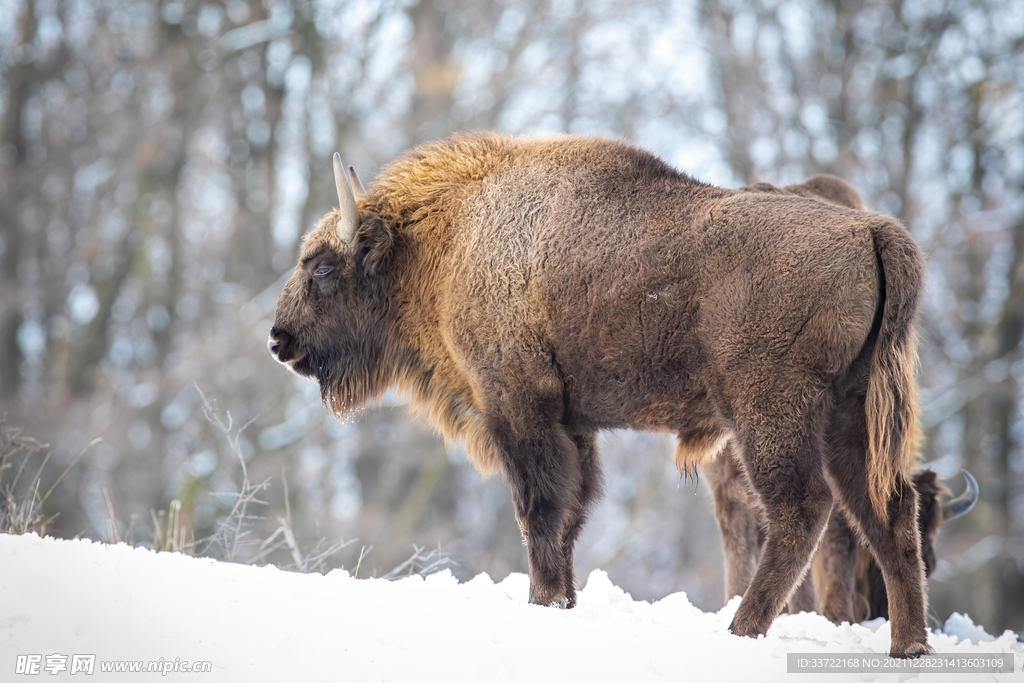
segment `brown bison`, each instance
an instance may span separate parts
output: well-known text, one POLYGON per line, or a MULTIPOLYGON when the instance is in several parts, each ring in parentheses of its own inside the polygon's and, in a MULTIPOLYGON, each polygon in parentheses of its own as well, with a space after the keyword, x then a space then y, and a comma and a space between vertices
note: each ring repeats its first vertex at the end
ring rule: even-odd
MULTIPOLYGON (((818 611, 836 623, 860 621, 881 616, 888 619, 888 603, 882 574, 869 552, 860 552, 861 545, 842 514, 833 514, 811 565, 811 569, 789 600, 789 612, 818 611)), ((729 448, 726 453, 706 470, 715 503, 715 512, 721 535, 725 564, 725 594, 727 600, 736 595, 743 595, 753 575, 764 536, 764 520, 758 509, 756 495, 750 488, 740 462, 729 448)), ((945 522, 967 513, 977 501, 979 491, 975 479, 966 471, 967 490, 958 498, 942 502, 939 496, 949 491, 939 484, 934 471, 923 469, 913 475, 912 482, 918 495, 918 524, 926 578, 935 568, 935 542, 939 528, 945 522)), ((778 188, 764 182, 744 189, 749 191, 787 194, 808 197, 840 206, 862 210, 866 208, 858 191, 846 181, 832 175, 817 175, 800 184, 778 188)))
POLYGON ((764 634, 805 572, 835 502, 857 523, 884 574, 892 624, 891 655, 908 658, 928 652, 915 491, 904 474, 915 420, 915 322, 923 275, 922 254, 903 226, 889 218, 794 195, 721 189, 698 182, 644 151, 619 142, 585 137, 512 138, 478 133, 420 146, 385 168, 369 190, 358 198, 335 157, 340 209, 327 214, 305 240, 298 266, 279 299, 269 347, 278 360, 319 383, 324 402, 342 417, 394 387, 404 390, 447 439, 462 441, 479 470, 503 472, 528 550, 531 603, 572 607, 576 600, 572 549, 602 483, 594 437, 599 429, 631 427, 677 434, 676 461, 685 472, 712 463, 726 445, 734 451, 759 498, 768 525, 757 569, 729 628, 740 636, 764 634))

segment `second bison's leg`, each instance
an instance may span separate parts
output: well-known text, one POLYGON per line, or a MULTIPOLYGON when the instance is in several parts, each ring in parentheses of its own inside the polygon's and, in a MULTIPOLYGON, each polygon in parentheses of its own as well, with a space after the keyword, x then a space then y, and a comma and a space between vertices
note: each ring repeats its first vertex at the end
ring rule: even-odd
POLYGON ((853 600, 855 573, 859 545, 854 533, 847 524, 842 512, 837 508, 831 516, 819 546, 818 553, 822 573, 819 588, 820 613, 834 623, 854 622, 853 600))
POLYGON ((808 570, 789 599, 786 609, 789 614, 797 614, 801 612, 816 612, 818 609, 817 598, 812 572, 808 570))
POLYGON ((569 606, 566 578, 572 570, 568 565, 563 542, 575 515, 577 528, 583 522, 578 513, 582 508, 583 475, 577 446, 560 424, 543 423, 539 421, 520 427, 498 420, 492 420, 491 431, 499 450, 505 477, 510 487, 515 511, 528 551, 530 581, 530 602, 543 605, 569 606))
POLYGON ((797 421, 789 420, 791 413, 781 419, 760 421, 742 430, 739 445, 748 477, 759 497, 768 526, 757 569, 730 626, 730 630, 737 635, 754 636, 766 633, 773 619, 780 613, 804 574, 826 524, 832 505, 832 494, 824 475, 821 459, 822 443, 815 429, 822 416, 805 414, 797 421))
POLYGON ((752 493, 748 489, 745 475, 738 461, 734 445, 729 443, 721 455, 703 470, 712 492, 715 508, 715 517, 719 528, 724 558, 725 580, 725 601, 745 593, 756 568, 761 541, 761 531, 757 506, 752 493))

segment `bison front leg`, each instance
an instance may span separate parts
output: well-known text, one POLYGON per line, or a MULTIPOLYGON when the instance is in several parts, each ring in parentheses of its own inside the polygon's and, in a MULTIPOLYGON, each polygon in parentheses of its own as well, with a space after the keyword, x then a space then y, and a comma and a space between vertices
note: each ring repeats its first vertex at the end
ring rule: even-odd
POLYGON ((508 425, 499 424, 492 432, 501 454, 504 473, 510 487, 516 515, 528 551, 530 582, 530 603, 571 608, 575 603, 575 591, 572 564, 572 546, 582 526, 587 504, 594 493, 585 494, 583 471, 577 446, 560 425, 534 423, 526 429, 513 429, 508 425))

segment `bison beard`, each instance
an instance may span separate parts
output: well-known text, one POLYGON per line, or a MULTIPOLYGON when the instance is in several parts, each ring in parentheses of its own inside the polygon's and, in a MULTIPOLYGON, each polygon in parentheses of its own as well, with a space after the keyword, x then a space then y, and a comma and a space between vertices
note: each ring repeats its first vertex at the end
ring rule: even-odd
POLYGON ((405 391, 447 439, 463 441, 472 462, 484 472, 500 470, 509 484, 529 556, 531 603, 572 607, 576 596, 571 553, 602 480, 594 440, 599 429, 628 427, 676 433, 678 466, 685 471, 714 463, 722 451, 741 464, 764 513, 766 528, 760 560, 729 629, 740 636, 764 634, 804 574, 836 500, 868 542, 885 579, 892 625, 891 655, 911 658, 928 651, 915 492, 904 476, 915 419, 913 372, 916 356, 914 325, 924 272, 921 252, 896 220, 792 194, 720 189, 695 181, 642 150, 618 142, 582 137, 519 138, 480 134, 420 146, 387 167, 367 193, 354 198, 351 182, 335 159, 340 208, 324 217, 303 244, 301 259, 279 300, 269 350, 298 373, 317 378, 332 410, 343 415, 393 386, 405 391))

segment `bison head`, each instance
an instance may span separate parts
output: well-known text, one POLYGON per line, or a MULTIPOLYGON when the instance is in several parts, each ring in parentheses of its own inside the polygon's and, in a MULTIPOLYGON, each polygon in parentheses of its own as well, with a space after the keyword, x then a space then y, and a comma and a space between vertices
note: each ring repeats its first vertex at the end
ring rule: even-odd
POLYGON ((334 168, 340 208, 326 215, 304 240, 298 265, 280 295, 268 347, 273 356, 298 374, 318 381, 323 401, 340 417, 382 393, 387 387, 389 338, 390 288, 387 273, 394 245, 394 233, 388 224, 372 211, 360 212, 353 185, 363 194, 363 187, 350 166, 351 181, 342 169, 340 155, 334 154, 334 168))
POLYGON ((921 538, 922 557, 925 565, 926 576, 930 576, 936 565, 935 543, 939 529, 944 523, 961 516, 970 511, 978 500, 980 491, 977 482, 967 470, 961 470, 966 482, 966 489, 960 496, 946 501, 940 499, 941 494, 948 493, 948 489, 940 484, 934 471, 927 469, 922 469, 913 476, 914 485, 918 495, 918 522, 921 538))

